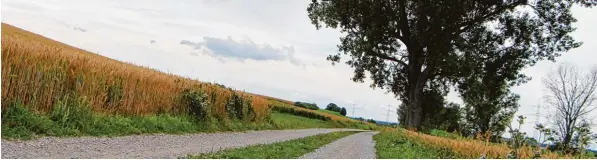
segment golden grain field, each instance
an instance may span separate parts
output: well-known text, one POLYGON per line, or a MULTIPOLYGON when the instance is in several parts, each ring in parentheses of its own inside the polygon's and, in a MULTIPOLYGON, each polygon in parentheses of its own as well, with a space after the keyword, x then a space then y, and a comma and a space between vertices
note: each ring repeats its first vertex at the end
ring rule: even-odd
MULTIPOLYGON (((74 94, 85 97, 95 111, 112 114, 139 115, 162 113, 182 113, 186 109, 179 103, 181 93, 184 89, 195 88, 204 91, 208 96, 213 114, 225 117, 226 113, 225 105, 234 92, 211 83, 202 83, 198 81, 176 75, 163 73, 156 70, 118 61, 79 49, 6 24, 2 23, 2 103, 18 100, 41 111, 49 111, 59 98, 68 94, 74 94)), ((263 97, 236 91, 240 95, 251 100, 258 119, 262 119, 269 115, 269 101, 263 97)))
MULTIPOLYGON (((231 90, 210 83, 206 83, 172 74, 163 73, 157 70, 119 61, 80 49, 7 24, 2 23, 2 100, 8 102, 16 100, 22 101, 28 106, 32 106, 41 111, 49 111, 59 98, 67 94, 72 93, 84 96, 89 102, 95 111, 111 114, 142 115, 161 113, 182 113, 185 109, 180 102, 180 94, 184 89, 197 88, 205 92, 209 97, 212 112, 225 118, 226 112, 225 105, 233 94, 231 90)), ((292 101, 285 100, 272 97, 239 91, 235 92, 251 100, 256 114, 256 118, 262 120, 270 114, 270 103, 282 103, 286 106, 301 110, 305 110, 330 117, 334 120, 357 121, 352 119, 327 113, 314 111, 294 106, 292 101)))

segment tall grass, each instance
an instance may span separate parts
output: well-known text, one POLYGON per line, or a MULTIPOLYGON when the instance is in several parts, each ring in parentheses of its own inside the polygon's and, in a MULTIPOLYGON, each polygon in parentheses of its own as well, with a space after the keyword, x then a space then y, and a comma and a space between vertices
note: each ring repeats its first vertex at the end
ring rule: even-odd
MULTIPOLYGON (((506 144, 500 144, 492 143, 485 141, 476 140, 472 139, 453 139, 441 137, 434 136, 418 132, 411 131, 403 129, 393 129, 387 128, 382 132, 394 132, 421 143, 434 148, 441 149, 446 147, 449 148, 454 155, 460 158, 479 158, 483 155, 488 158, 505 158, 511 151, 506 144)), ((535 154, 534 150, 530 147, 523 147, 520 154, 520 158, 533 158, 535 154)), ((541 158, 553 159, 554 158, 572 158, 566 155, 559 155, 555 153, 547 152, 541 154, 541 158)))
MULTIPOLYGON (((230 111, 228 107, 232 97, 243 105, 248 105, 250 110, 253 114, 251 120, 258 121, 264 121, 269 115, 269 101, 262 97, 221 87, 215 84, 204 83, 188 78, 160 72, 152 69, 121 62, 77 49, 64 45, 6 24, 2 24, 2 102, 21 101, 24 105, 45 113, 51 111, 61 97, 65 97, 68 94, 75 94, 80 97, 84 97, 94 111, 111 114, 128 115, 146 115, 167 113, 172 114, 179 114, 187 112, 188 106, 182 103, 184 91, 189 89, 200 90, 207 95, 208 108, 215 118, 222 119, 230 119, 230 111)), ((2 105, 3 110, 6 105, 2 105)))

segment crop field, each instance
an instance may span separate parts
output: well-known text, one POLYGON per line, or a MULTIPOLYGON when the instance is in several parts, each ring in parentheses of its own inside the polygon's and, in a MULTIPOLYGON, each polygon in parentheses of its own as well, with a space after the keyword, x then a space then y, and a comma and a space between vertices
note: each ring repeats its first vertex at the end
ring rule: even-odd
MULTIPOLYGON (((47 39, 43 40, 36 38, 29 39, 25 37, 40 37, 30 35, 17 28, 3 24, 2 41, 2 93, 3 101, 10 101, 19 100, 29 106, 35 106, 37 110, 48 111, 54 106, 57 100, 68 94, 75 94, 86 97, 94 110, 103 112, 130 115, 142 115, 158 113, 178 113, 183 112, 185 108, 179 104, 183 90, 196 88, 203 91, 209 96, 210 106, 214 115, 224 117, 226 113, 225 104, 234 91, 217 86, 213 84, 203 83, 187 78, 161 72, 147 68, 124 63, 70 47, 47 39)), ((269 114, 268 101, 264 98, 241 93, 247 100, 251 100, 257 116, 260 120, 269 114)))
MULTIPOLYGON (((186 108, 180 104, 182 92, 186 89, 199 89, 206 93, 210 102, 210 107, 215 115, 226 118, 226 110, 225 105, 234 92, 250 100, 258 118, 262 119, 268 115, 270 111, 268 107, 270 103, 283 103, 287 106, 292 107, 292 102, 276 98, 237 91, 221 87, 215 84, 205 83, 192 79, 162 72, 152 69, 118 61, 79 49, 3 23, 2 28, 2 93, 3 101, 11 101, 18 100, 41 111, 49 111, 57 100, 68 94, 76 94, 86 97, 94 110, 106 113, 112 113, 130 115, 142 115, 160 113, 179 113, 184 112, 186 108)), ((351 120, 344 117, 333 114, 317 112, 336 120, 351 120)))

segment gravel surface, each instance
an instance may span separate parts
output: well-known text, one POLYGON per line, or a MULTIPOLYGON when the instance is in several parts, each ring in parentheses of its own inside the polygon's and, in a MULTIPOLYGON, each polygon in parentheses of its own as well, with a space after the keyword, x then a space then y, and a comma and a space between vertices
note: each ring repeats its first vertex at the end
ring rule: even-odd
POLYGON ((379 132, 360 132, 362 133, 357 133, 338 140, 320 148, 313 152, 300 157, 300 159, 375 159, 376 157, 375 143, 372 136, 379 132))
POLYGON ((258 144, 266 144, 305 137, 323 133, 328 133, 336 131, 354 130, 352 129, 303 129, 299 130, 276 130, 220 133, 207 133, 180 135, 168 135, 164 134, 144 135, 139 135, 109 138, 107 137, 85 137, 67 138, 45 137, 30 141, 12 141, 2 140, 1 149, 2 159, 36 159, 40 158, 47 159, 88 158, 116 158, 120 159, 125 158, 132 159, 161 158, 176 158, 183 157, 189 154, 194 154, 211 152, 223 149, 243 147, 258 144))

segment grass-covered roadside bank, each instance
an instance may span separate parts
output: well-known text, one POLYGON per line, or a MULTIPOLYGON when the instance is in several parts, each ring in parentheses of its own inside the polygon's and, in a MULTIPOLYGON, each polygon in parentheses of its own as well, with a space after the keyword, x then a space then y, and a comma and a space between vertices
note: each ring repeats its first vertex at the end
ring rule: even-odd
POLYGON ((2 105, 7 105, 2 112, 2 139, 14 139, 27 140, 42 136, 55 136, 59 137, 70 136, 117 136, 156 133, 179 134, 205 132, 257 130, 278 129, 330 128, 347 128, 368 129, 368 127, 350 123, 338 123, 335 121, 325 121, 281 113, 273 112, 269 118, 263 122, 248 122, 229 120, 197 121, 194 117, 187 115, 178 115, 166 114, 138 116, 107 115, 94 112, 84 103, 80 103, 77 101, 68 101, 59 103, 51 112, 43 113, 31 109, 19 102, 13 102, 2 105))
POLYGON ((343 132, 334 132, 325 134, 321 134, 298 139, 281 142, 251 146, 243 148, 232 149, 219 151, 219 152, 196 155, 190 155, 186 158, 197 159, 286 159, 297 158, 308 153, 312 152, 321 147, 341 138, 354 134, 359 132, 351 131, 347 131, 343 132))
MULTIPOLYGON (((507 144, 499 143, 493 143, 476 139, 458 138, 454 139, 454 136, 445 137, 435 136, 423 133, 411 131, 403 129, 394 129, 386 128, 373 137, 376 143, 377 154, 379 158, 403 159, 414 158, 440 158, 444 159, 453 158, 476 159, 481 157, 497 159, 502 158, 508 158, 508 154, 512 151, 507 144)), ((520 148, 520 158, 527 159, 535 158, 535 152, 536 150, 528 146, 520 148)), ((557 153, 547 152, 541 153, 540 158, 548 159, 565 158, 573 158, 567 155, 558 155, 557 153)))
POLYGON ((200 132, 229 131, 270 129, 278 129, 271 123, 266 122, 260 123, 252 123, 232 121, 215 121, 211 122, 199 121, 192 117, 187 115, 179 115, 163 114, 140 116, 107 115, 94 112, 88 107, 80 106, 85 104, 67 104, 57 105, 50 113, 41 113, 31 109, 19 102, 10 102, 2 112, 2 139, 17 139, 26 140, 41 136, 116 136, 140 134, 151 133, 161 133, 176 134, 200 132))
POLYGON ((453 155, 450 150, 444 149, 445 150, 429 147, 406 136, 402 133, 398 131, 392 130, 384 130, 377 134, 373 138, 376 143, 375 147, 378 158, 383 159, 445 159, 458 158, 453 155))

